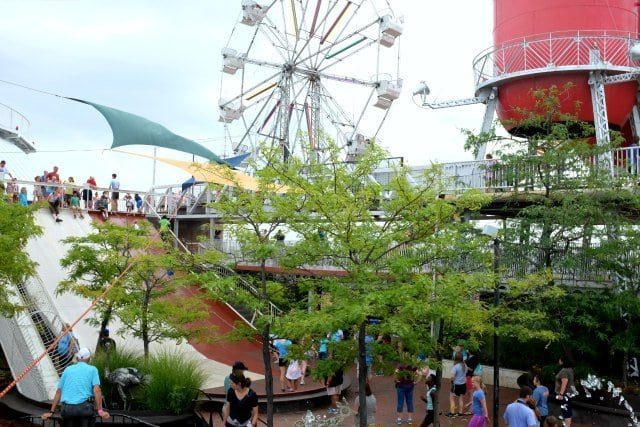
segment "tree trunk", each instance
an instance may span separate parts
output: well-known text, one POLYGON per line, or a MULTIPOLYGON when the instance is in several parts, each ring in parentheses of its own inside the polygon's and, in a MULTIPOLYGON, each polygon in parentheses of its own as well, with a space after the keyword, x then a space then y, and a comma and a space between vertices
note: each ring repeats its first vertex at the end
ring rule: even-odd
MULTIPOLYGON (((273 427, 274 417, 274 406, 273 402, 274 398, 273 385, 273 380, 270 347, 270 322, 266 322, 262 330, 262 353, 265 370, 265 390, 267 397, 267 427, 273 427)), ((266 266, 265 259, 261 259, 260 269, 261 275, 261 299, 266 302, 269 302, 266 283, 266 266)), ((264 314, 269 316, 269 313, 264 314)))
POLYGON ((149 335, 148 314, 149 306, 149 302, 151 297, 149 287, 147 283, 147 289, 144 294, 141 309, 141 323, 140 327, 144 350, 144 357, 147 361, 149 357, 149 342, 150 344, 149 335))
POLYGON ((623 387, 627 387, 628 383, 627 384, 628 372, 629 353, 626 349, 623 353, 622 370, 622 381, 623 387))
POLYGON ((359 327, 358 340, 358 382, 359 388, 358 392, 359 404, 359 427, 366 427, 367 424, 366 392, 367 375, 366 356, 366 345, 365 341, 366 333, 366 322, 362 322, 359 327))
POLYGON ((100 344, 100 338, 102 337, 105 330, 108 326, 112 316, 113 310, 113 305, 109 304, 102 317, 100 325, 99 334, 96 345, 95 350, 95 352, 97 352, 99 348, 100 344))
POLYGON ((433 396, 434 424, 433 422, 433 427, 439 427, 439 396, 441 388, 442 378, 442 366, 443 354, 444 332, 444 318, 441 318, 437 329, 436 352, 436 359, 438 362, 438 367, 436 371, 436 381, 435 379, 436 392, 433 396))

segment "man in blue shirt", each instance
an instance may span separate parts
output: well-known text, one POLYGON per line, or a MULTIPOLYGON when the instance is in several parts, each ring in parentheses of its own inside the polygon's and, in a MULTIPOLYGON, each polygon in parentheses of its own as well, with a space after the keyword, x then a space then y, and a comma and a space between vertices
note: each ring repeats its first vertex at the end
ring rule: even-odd
POLYGON ((280 377, 281 391, 284 392, 286 383, 285 376, 287 366, 287 362, 286 357, 288 354, 288 347, 292 345, 291 341, 287 339, 276 339, 272 342, 277 351, 279 356, 278 363, 280 371, 280 377))
POLYGON ((42 415, 44 421, 54 414, 59 403, 61 404, 61 414, 64 426, 76 426, 89 427, 94 425, 94 409, 102 419, 109 419, 109 414, 102 409, 102 396, 98 371, 96 367, 88 364, 92 353, 86 348, 82 348, 77 354, 77 363, 66 368, 61 377, 49 412, 42 415))
POLYGON ((534 427, 538 426, 538 421, 533 410, 527 405, 526 401, 531 398, 532 392, 530 387, 525 386, 520 388, 519 399, 508 405, 504 414, 504 419, 508 427, 534 427))

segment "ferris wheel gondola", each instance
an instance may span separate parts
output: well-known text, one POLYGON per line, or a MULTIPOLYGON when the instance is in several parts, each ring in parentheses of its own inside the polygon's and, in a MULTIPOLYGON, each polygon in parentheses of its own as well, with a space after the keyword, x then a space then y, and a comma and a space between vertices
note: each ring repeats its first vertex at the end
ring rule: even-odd
POLYGON ((225 124, 234 153, 250 152, 256 154, 262 140, 281 149, 282 157, 299 156, 306 162, 325 161, 330 140, 343 149, 346 160, 355 160, 369 140, 376 137, 393 103, 400 96, 403 81, 399 76, 399 38, 403 31, 402 20, 395 16, 387 1, 365 0, 273 0, 265 5, 252 0, 242 0, 242 17, 234 28, 229 43, 222 51, 223 62, 219 120, 225 124))

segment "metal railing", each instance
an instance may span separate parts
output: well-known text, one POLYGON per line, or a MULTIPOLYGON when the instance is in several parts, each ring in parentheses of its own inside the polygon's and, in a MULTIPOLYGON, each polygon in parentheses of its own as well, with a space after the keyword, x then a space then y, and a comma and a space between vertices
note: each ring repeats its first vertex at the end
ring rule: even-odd
MULTIPOLYGON (((46 182, 40 182, 28 180, 17 179, 14 181, 8 181, 4 183, 7 188, 14 184, 18 186, 18 192, 21 187, 26 187, 29 195, 28 199, 32 203, 38 201, 43 201, 46 197, 42 197, 40 200, 36 200, 33 191, 35 186, 39 187, 43 194, 49 194, 53 189, 64 188, 70 196, 76 190, 81 200, 81 210, 97 210, 96 201, 105 191, 108 195, 109 201, 109 211, 112 211, 111 194, 115 191, 106 187, 90 187, 88 183, 75 182, 71 183, 67 182, 60 183, 46 182), (91 202, 87 203, 83 202, 83 194, 84 190, 92 192, 91 202)), ((118 212, 128 212, 125 197, 129 193, 133 198, 135 194, 140 195, 143 200, 147 199, 151 201, 160 196, 145 191, 126 189, 118 189, 119 198, 116 204, 118 212)), ((140 210, 136 209, 135 200, 131 212, 137 212, 145 214, 149 213, 144 204, 140 210)))
MULTIPOLYGON (((111 418, 104 420, 98 416, 95 417, 95 424, 91 424, 96 426, 107 425, 125 425, 149 427, 159 427, 159 426, 132 416, 125 414, 115 413, 109 412, 111 418)), ((9 423, 10 426, 23 427, 39 426, 44 427, 62 427, 65 425, 60 417, 56 415, 47 420, 43 420, 40 416, 34 415, 29 415, 14 420, 9 423)))
POLYGON ((29 136, 30 128, 30 122, 25 116, 14 109, 4 104, 0 103, 0 128, 2 128, 20 135, 26 138, 29 136))
MULTIPOLYGON (((45 348, 48 348, 55 338, 63 333, 65 329, 65 324, 60 317, 58 312, 48 293, 45 289, 40 277, 36 276, 29 279, 24 283, 24 291, 21 292, 25 306, 30 314, 39 333, 45 348)), ((49 358, 58 373, 62 372, 67 365, 71 363, 74 355, 70 353, 66 355, 58 355, 54 348, 49 354, 49 358)))
MULTIPOLYGON (((227 240, 214 240, 211 244, 207 244, 196 242, 187 243, 187 246, 192 248, 191 251, 194 252, 202 253, 208 250, 215 250, 223 253, 230 259, 242 259, 243 257, 240 250, 240 246, 238 242, 227 240)), ((261 298, 260 293, 256 287, 232 269, 226 267, 221 265, 211 265, 206 268, 215 271, 220 277, 234 277, 236 286, 248 293, 257 298, 261 298)), ((270 301, 268 301, 268 307, 269 315, 273 317, 282 315, 282 310, 270 301)), ((248 322, 253 326, 257 315, 262 315, 261 311, 257 310, 248 322)), ((276 265, 274 260, 270 259, 266 261, 272 265, 276 265)))
MULTIPOLYGON (((444 163, 439 165, 442 170, 445 183, 443 190, 445 194, 454 194, 473 189, 490 192, 498 190, 503 191, 541 190, 545 188, 545 183, 563 180, 585 180, 595 172, 597 168, 602 168, 602 160, 595 156, 585 158, 582 162, 574 163, 576 166, 555 171, 551 175, 541 176, 537 173, 536 168, 538 163, 533 156, 530 162, 525 159, 520 164, 503 163, 498 159, 444 163)), ((613 149, 608 155, 614 167, 606 169, 612 174, 612 179, 626 179, 629 185, 635 185, 640 178, 640 148, 636 146, 613 149)), ((411 175, 418 184, 423 184, 422 175, 427 166, 419 166, 411 169, 411 175)), ((375 176, 382 180, 389 180, 394 171, 381 169, 375 172, 375 176)))
POLYGON ((566 31, 541 34, 518 38, 484 50, 473 59, 474 79, 477 88, 483 85, 487 81, 506 77, 513 74, 555 69, 564 67, 576 68, 593 66, 590 56, 591 50, 598 50, 601 61, 608 67, 622 71, 628 71, 639 66, 639 62, 630 60, 629 50, 637 41, 637 33, 609 31, 566 31))
MULTIPOLYGON (((0 342, 11 372, 14 378, 25 370, 29 364, 36 356, 36 351, 34 343, 36 334, 28 315, 18 314, 12 318, 8 318, 0 316, 0 342), (25 333, 27 329, 32 330, 30 334, 25 333)), ((38 365, 30 374, 17 384, 18 391, 23 395, 35 401, 43 401, 52 398, 48 393, 45 385, 41 369, 38 365)))

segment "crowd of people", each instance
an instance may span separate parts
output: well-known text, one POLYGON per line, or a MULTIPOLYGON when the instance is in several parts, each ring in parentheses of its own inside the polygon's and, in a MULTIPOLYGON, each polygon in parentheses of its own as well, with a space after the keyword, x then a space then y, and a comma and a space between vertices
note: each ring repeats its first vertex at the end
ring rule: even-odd
MULTIPOLYGON (((112 174, 108 187, 109 191, 99 191, 94 175, 89 177, 84 184, 77 183, 73 177, 69 177, 65 180, 61 180, 58 166, 54 166, 51 171, 44 170, 42 175, 35 176, 32 195, 30 200, 26 186, 20 187, 15 176, 13 176, 6 165, 6 161, 2 160, 0 164, 0 190, 8 201, 26 206, 32 203, 44 202, 48 204, 56 222, 62 222, 60 215, 60 208, 69 208, 72 212, 74 218, 84 218, 83 210, 98 210, 104 219, 108 219, 110 212, 119 212, 120 184, 116 172, 112 174), (7 175, 10 180, 5 180, 7 175)), ((144 200, 139 193, 132 194, 127 192, 122 198, 124 202, 124 210, 129 213, 143 213, 144 200)))

